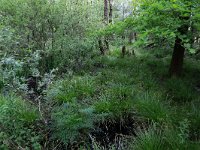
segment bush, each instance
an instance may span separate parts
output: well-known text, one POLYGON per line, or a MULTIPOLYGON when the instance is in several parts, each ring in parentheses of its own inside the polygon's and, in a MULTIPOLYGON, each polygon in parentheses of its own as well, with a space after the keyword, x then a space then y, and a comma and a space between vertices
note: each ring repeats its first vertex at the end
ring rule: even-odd
POLYGON ((76 142, 80 142, 82 140, 86 140, 89 136, 90 131, 93 129, 93 123, 95 119, 93 115, 93 109, 91 108, 81 108, 81 106, 79 104, 75 103, 64 103, 64 104, 55 109, 52 114, 53 125, 52 123, 53 133, 53 138, 58 140, 66 144, 72 143, 76 141, 76 142))
POLYGON ((0 135, 0 146, 6 148, 12 148, 16 149, 21 148, 19 147, 26 149, 24 148, 30 147, 28 148, 40 149, 40 142, 41 138, 39 134, 34 127, 34 124, 40 119, 39 114, 36 109, 32 105, 25 101, 20 99, 21 98, 12 97, 14 96, 6 97, 0 96, 0 130, 1 128, 0 135))

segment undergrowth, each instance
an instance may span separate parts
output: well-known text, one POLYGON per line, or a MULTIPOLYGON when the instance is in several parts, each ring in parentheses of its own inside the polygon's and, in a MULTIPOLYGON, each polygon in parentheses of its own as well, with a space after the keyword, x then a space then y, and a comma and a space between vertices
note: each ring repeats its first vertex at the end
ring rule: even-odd
MULTIPOLYGON (((48 113, 47 118, 48 122, 45 126, 41 126, 41 130, 45 131, 47 127, 48 136, 44 139, 50 144, 44 148, 68 149, 76 148, 81 149, 107 149, 111 150, 118 149, 155 150, 166 149, 199 149, 199 133, 200 119, 198 91, 195 91, 195 79, 190 80, 192 73, 179 79, 175 78, 170 79, 162 71, 158 74, 161 67, 167 65, 167 61, 161 59, 160 61, 152 59, 134 57, 118 58, 111 56, 107 56, 98 59, 91 64, 91 68, 83 75, 73 72, 69 75, 55 81, 49 86, 43 99, 43 106, 48 113)), ((12 96, 8 97, 1 96, 0 101, 0 126, 1 130, 0 135, 2 149, 9 148, 14 145, 17 148, 23 148, 30 147, 34 149, 42 149, 42 142, 43 136, 38 128, 41 121, 41 113, 36 106, 21 99, 12 96)))

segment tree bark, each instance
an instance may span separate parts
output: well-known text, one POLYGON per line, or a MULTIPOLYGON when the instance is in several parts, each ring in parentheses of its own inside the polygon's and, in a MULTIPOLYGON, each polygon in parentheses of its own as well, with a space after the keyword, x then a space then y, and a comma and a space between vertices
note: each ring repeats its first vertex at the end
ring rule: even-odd
MULTIPOLYGON (((100 48, 101 54, 105 55, 105 52, 109 50, 109 45, 108 38, 106 37, 104 37, 104 41, 102 42, 100 39, 99 44, 99 46, 103 48, 100 48), (102 46, 100 46, 100 41, 101 41, 102 45, 101 43, 102 46), (101 51, 102 50, 104 51, 101 51)), ((108 9, 108 0, 104 0, 104 21, 105 25, 108 25, 109 18, 108 9)))
POLYGON ((109 10, 110 8, 109 15, 109 23, 112 23, 113 13, 113 0, 109 0, 109 10))
MULTIPOLYGON (((184 55, 185 49, 184 44, 182 40, 183 39, 179 39, 181 38, 177 36, 175 42, 172 58, 169 71, 170 76, 181 76, 183 65, 184 55)), ((179 33, 182 35, 186 35, 188 31, 189 26, 186 22, 186 24, 183 24, 182 26, 178 28, 179 33)), ((188 20, 190 18, 188 17, 180 17, 180 19, 184 20, 188 20)))
POLYGON ((137 40, 137 33, 135 31, 134 36, 136 42, 137 40))
POLYGON ((108 38, 106 36, 104 41, 105 43, 105 51, 108 51, 109 49, 109 45, 108 38))
POLYGON ((103 44, 101 39, 98 40, 99 45, 99 49, 102 55, 105 55, 105 52, 103 44))
POLYGON ((175 41, 174 49, 171 62, 169 73, 170 73, 170 76, 180 76, 182 72, 183 64, 184 55, 185 49, 183 45, 181 44, 183 44, 181 39, 177 37, 175 41))
POLYGON ((108 23, 108 0, 104 0, 104 21, 107 26, 108 23))
POLYGON ((126 53, 126 46, 124 44, 122 47, 122 52, 121 50, 122 54, 122 58, 124 58, 126 53))

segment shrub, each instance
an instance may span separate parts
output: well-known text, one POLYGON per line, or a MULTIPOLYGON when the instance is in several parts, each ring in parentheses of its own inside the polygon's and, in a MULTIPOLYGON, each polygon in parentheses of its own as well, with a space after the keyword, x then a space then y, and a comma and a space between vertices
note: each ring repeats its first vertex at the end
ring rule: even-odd
POLYGON ((19 98, 13 97, 14 96, 6 97, 0 96, 0 130, 1 128, 0 135, 0 146, 6 148, 11 148, 18 149, 19 147, 24 148, 28 148, 40 149, 40 144, 39 144, 41 139, 40 135, 35 131, 34 125, 40 117, 36 109, 32 105, 25 101, 19 98))
POLYGON ((72 104, 73 103, 65 103, 56 109, 55 109, 52 115, 53 125, 52 124, 53 130, 53 138, 54 138, 66 144, 76 141, 80 142, 81 138, 82 140, 84 139, 85 140, 88 138, 89 134, 89 133, 93 128, 93 123, 95 119, 93 115, 93 109, 91 108, 81 108, 81 106, 76 103, 72 104))

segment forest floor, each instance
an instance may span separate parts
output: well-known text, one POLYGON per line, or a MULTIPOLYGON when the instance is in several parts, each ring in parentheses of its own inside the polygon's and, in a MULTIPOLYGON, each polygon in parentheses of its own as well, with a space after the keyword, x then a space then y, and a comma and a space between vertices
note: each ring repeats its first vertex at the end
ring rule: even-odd
MULTIPOLYGON (((72 105, 71 111, 74 112, 74 108, 78 116, 85 121, 76 123, 84 128, 90 129, 90 137, 99 149, 102 145, 109 149, 116 147, 123 149, 154 149, 158 146, 161 149, 199 149, 200 131, 200 112, 199 108, 200 104, 199 93, 196 88, 198 81, 198 75, 200 67, 199 63, 187 58, 185 64, 183 76, 179 78, 169 78, 167 74, 169 66, 170 58, 157 58, 153 56, 144 56, 137 57, 133 56, 122 58, 114 56, 106 56, 97 59, 90 67, 84 69, 84 72, 80 72, 76 75, 67 78, 61 82, 54 84, 55 88, 50 89, 48 93, 50 99, 59 104, 59 108, 55 109, 53 113, 61 112, 61 108, 72 105), (55 85, 61 85, 61 88, 56 96, 52 98, 52 94, 58 86, 55 85), (87 115, 81 117, 80 112, 87 115), (90 126, 92 123, 94 126, 90 126)), ((59 115, 54 118, 61 117, 59 115)))
POLYGON ((134 149, 139 150, 166 150, 170 149, 175 150, 179 149, 182 150, 200 150, 200 101, 199 82, 200 64, 198 60, 195 60, 188 57, 185 59, 183 76, 170 78, 167 73, 169 68, 170 58, 166 57, 162 58, 147 54, 141 55, 120 57, 120 54, 115 53, 104 56, 99 56, 88 62, 82 69, 77 72, 69 73, 57 78, 43 94, 41 99, 39 98, 30 104, 20 98, 12 97, 0 97, 0 122, 4 130, 0 131, 0 148, 5 149, 11 146, 17 149, 20 147, 30 147, 36 150, 45 149, 52 149, 63 150, 67 149, 100 150, 106 149, 111 150, 130 150, 134 149))

